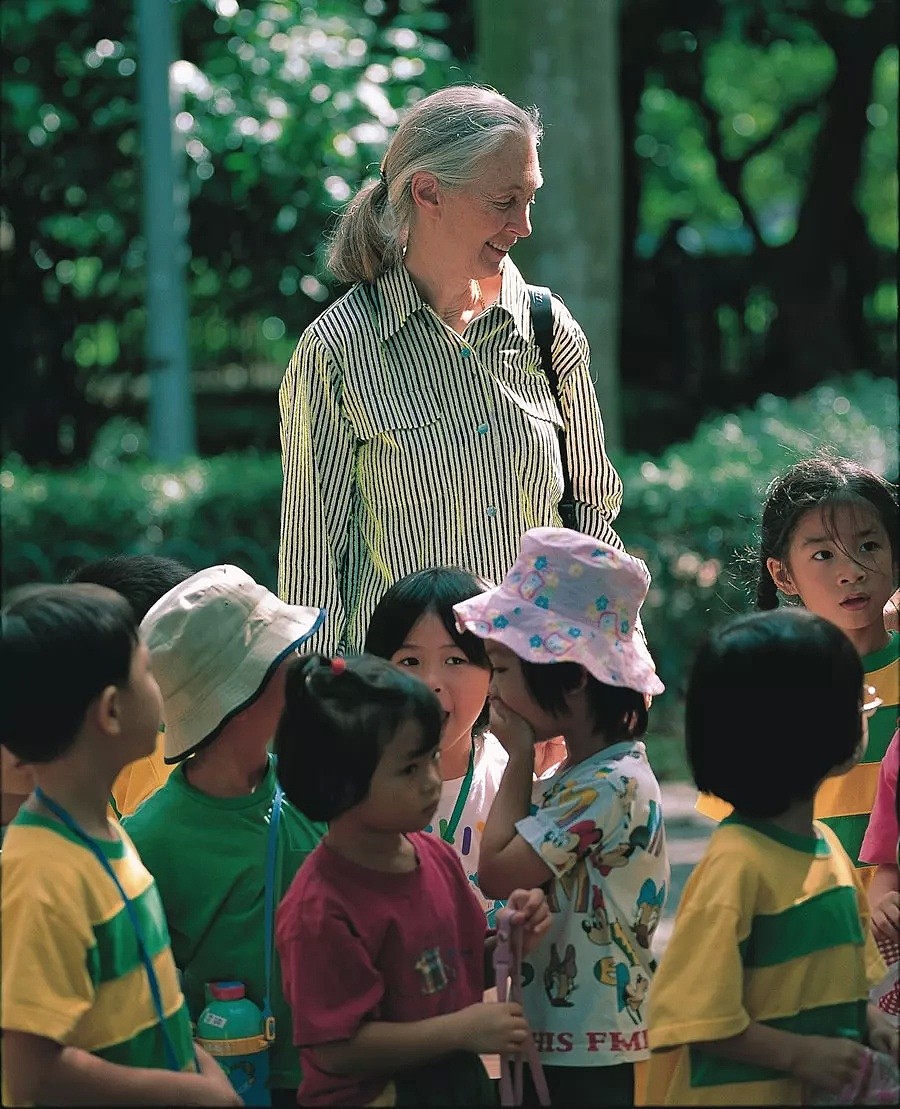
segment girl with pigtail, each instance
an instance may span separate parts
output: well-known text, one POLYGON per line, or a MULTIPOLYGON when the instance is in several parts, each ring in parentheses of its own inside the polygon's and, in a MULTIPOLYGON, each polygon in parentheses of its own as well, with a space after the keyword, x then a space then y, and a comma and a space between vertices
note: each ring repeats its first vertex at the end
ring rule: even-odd
MULTIPOLYGON (((898 501, 895 487, 855 461, 825 452, 800 460, 771 482, 765 494, 757 553, 756 609, 772 610, 782 602, 798 604, 839 627, 857 648, 865 673, 865 683, 883 703, 869 722, 869 745, 861 762, 845 774, 824 781, 816 794, 815 816, 833 829, 867 885, 875 868, 859 863, 860 849, 873 804, 879 768, 897 724, 900 677, 900 633, 887 629, 885 614, 896 601, 898 578, 898 501)), ((700 794, 696 808, 717 820, 730 813, 731 806, 708 794, 700 794)), ((822 674, 823 686, 829 682, 829 675, 822 674)))
MULTIPOLYGON (((383 659, 367 655, 330 658, 313 653, 295 660, 286 677, 285 706, 275 737, 279 778, 287 798, 309 815, 328 822, 328 832, 297 875, 277 912, 276 937, 303 1075, 297 1098, 300 1105, 489 1105, 496 1095, 478 1054, 522 1051, 530 1032, 518 1003, 483 1002, 486 974, 495 940, 453 849, 438 837, 422 833, 434 816, 441 790, 439 751, 444 712, 429 686, 383 659)), ((549 914, 542 891, 515 889, 508 900, 529 950, 549 927, 549 914)))

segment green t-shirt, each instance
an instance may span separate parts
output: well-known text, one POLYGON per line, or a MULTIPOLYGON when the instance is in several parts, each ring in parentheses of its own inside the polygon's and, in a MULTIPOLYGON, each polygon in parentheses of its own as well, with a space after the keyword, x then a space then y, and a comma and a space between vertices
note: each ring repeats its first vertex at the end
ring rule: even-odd
MULTIPOLYGON (((265 861, 269 820, 276 784, 274 759, 270 758, 265 776, 254 793, 234 798, 214 798, 192 787, 185 778, 184 765, 178 766, 163 786, 122 822, 158 886, 167 917, 175 962, 183 973, 183 983, 191 1018, 196 1021, 205 1004, 204 983, 232 979, 245 983, 247 996, 261 1008, 265 991, 264 916, 265 861)), ((278 832, 275 907, 284 895, 298 869, 323 836, 327 826, 310 820, 284 800, 278 832)), ((276 1040, 270 1054, 271 1087, 296 1089, 300 1080, 298 1052, 292 1043, 292 1015, 283 995, 278 956, 273 944, 271 1003, 276 1022, 276 1040)))

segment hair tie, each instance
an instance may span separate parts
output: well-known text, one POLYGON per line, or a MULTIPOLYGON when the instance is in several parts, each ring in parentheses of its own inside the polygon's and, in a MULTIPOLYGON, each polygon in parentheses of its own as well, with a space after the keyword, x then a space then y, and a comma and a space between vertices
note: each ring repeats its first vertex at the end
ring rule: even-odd
POLYGON ((346 670, 346 660, 342 657, 336 656, 331 659, 330 666, 332 673, 336 675, 343 674, 346 670))

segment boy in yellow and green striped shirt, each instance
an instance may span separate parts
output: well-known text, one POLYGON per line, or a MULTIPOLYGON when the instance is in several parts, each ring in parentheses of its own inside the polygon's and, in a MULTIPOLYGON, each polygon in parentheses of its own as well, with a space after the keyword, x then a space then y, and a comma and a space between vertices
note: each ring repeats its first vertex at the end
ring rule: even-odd
POLYGON ((215 1060, 192 1043, 190 1023, 171 951, 167 926, 157 889, 126 833, 106 815, 110 787, 123 766, 153 751, 160 720, 160 695, 129 604, 117 593, 93 584, 30 587, 3 608, 0 664, 6 683, 0 706, 4 743, 13 756, 29 763, 37 786, 7 829, 2 852, 2 1104, 13 1106, 40 1104, 242 1104, 215 1060))
MULTIPOLYGON (((867 886, 874 868, 859 861, 860 849, 873 805, 880 766, 890 740, 897 727, 900 693, 900 633, 891 632, 887 645, 862 658, 866 685, 873 689, 882 702, 869 721, 869 742, 863 758, 843 775, 825 779, 815 796, 814 817, 830 827, 857 868, 863 885, 867 886)), ((726 817, 733 811, 730 804, 708 793, 700 793, 695 808, 703 814, 718 821, 726 817)))
POLYGON ((702 645, 693 664, 687 695, 685 729, 689 760, 697 785, 731 801, 735 810, 717 828, 683 892, 672 933, 648 994, 648 1037, 651 1053, 642 1105, 801 1105, 825 1091, 836 1096, 856 1078, 868 1047, 897 1055, 898 1031, 868 999, 869 989, 883 977, 884 966, 870 933, 867 902, 857 873, 833 830, 813 818, 813 797, 821 782, 848 770, 866 751, 866 720, 879 703, 864 687, 861 661, 851 643, 834 625, 800 608, 742 616, 713 633, 702 645), (824 675, 829 679, 813 699, 805 695, 824 675))

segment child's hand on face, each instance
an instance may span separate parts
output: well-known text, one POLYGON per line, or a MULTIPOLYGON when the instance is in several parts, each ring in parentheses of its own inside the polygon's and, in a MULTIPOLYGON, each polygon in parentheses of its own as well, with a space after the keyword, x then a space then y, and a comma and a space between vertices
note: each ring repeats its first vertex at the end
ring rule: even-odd
POLYGON ((516 754, 526 755, 533 759, 536 739, 534 731, 530 724, 500 699, 492 695, 490 699, 490 712, 489 727, 491 731, 499 740, 506 751, 512 756, 516 754))
POLYGON ((888 942, 900 942, 900 892, 890 889, 872 909, 871 914, 871 928, 875 938, 888 942))
POLYGON ((534 888, 529 890, 521 889, 514 889, 507 900, 507 907, 515 911, 510 922, 515 925, 523 924, 522 946, 524 955, 533 950, 550 927, 551 917, 543 889, 534 888))

